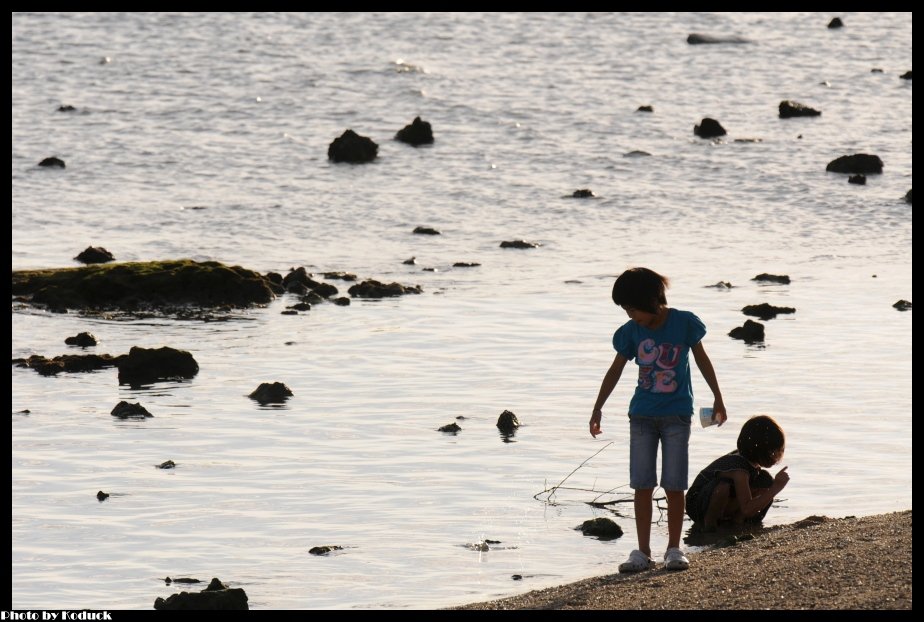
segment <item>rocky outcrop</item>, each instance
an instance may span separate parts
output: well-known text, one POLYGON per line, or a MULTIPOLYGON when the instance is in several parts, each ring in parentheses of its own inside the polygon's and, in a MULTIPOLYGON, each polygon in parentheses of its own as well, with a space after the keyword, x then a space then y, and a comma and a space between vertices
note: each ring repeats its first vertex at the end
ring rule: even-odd
POLYGON ((858 185, 866 185, 867 179, 865 175, 861 174, 851 175, 848 179, 848 183, 858 185))
POLYGON ((85 264, 94 264, 110 262, 116 260, 115 259, 112 253, 103 247, 95 247, 90 246, 73 258, 85 264))
POLYGON ((912 70, 909 70, 900 76, 901 79, 910 80, 912 80, 912 70))
POLYGON ((419 294, 423 291, 420 286, 405 286, 395 282, 389 284, 385 284, 373 279, 363 281, 349 288, 348 292, 352 297, 361 298, 374 298, 395 297, 410 294, 419 294))
POLYGON ((905 202, 909 204, 912 204, 912 189, 909 189, 904 198, 905 202))
POLYGON ((766 273, 761 273, 750 280, 756 281, 769 282, 773 282, 781 284, 790 284, 791 281, 789 275, 774 275, 766 273))
POLYGON ((500 244, 500 248, 505 248, 526 249, 537 248, 541 246, 541 244, 536 242, 530 242, 523 240, 514 240, 510 241, 502 241, 500 244))
POLYGON ((50 359, 40 355, 33 355, 26 359, 13 359, 12 364, 21 367, 33 369, 41 375, 50 376, 63 372, 88 372, 116 366, 125 355, 114 357, 108 354, 92 354, 88 355, 62 355, 50 359))
POLYGON ((162 380, 185 379, 194 377, 200 368, 190 352, 169 347, 153 348, 149 349, 135 346, 131 348, 128 354, 118 360, 118 373, 119 384, 137 385, 150 383, 162 380))
POLYGON ((756 322, 747 319, 743 326, 732 329, 729 334, 732 338, 744 340, 747 343, 763 342, 765 333, 763 324, 756 322))
POLYGON ((455 262, 452 267, 476 267, 481 266, 481 264, 476 262, 455 262))
POLYGON ((123 419, 132 418, 149 418, 154 416, 149 411, 140 404, 140 402, 132 404, 123 400, 118 403, 112 410, 110 414, 113 416, 123 419))
POLYGON ((121 263, 73 268, 21 271, 12 271, 12 295, 30 296, 29 302, 55 308, 137 311, 141 309, 168 309, 173 305, 193 305, 201 307, 242 307, 269 302, 275 297, 265 276, 238 266, 229 266, 216 262, 198 262, 190 260, 157 262, 121 263))
POLYGON ((508 410, 504 410, 499 416, 495 426, 504 434, 513 435, 520 425, 517 416, 512 412, 508 410))
POLYGON ((609 518, 599 517, 586 521, 574 529, 582 531, 583 535, 592 536, 596 537, 601 540, 610 540, 618 538, 623 535, 623 531, 619 525, 609 518))
POLYGON ((779 108, 779 118, 786 118, 812 116, 820 116, 821 112, 798 102, 788 100, 780 101, 779 108))
POLYGON ((456 423, 454 422, 440 427, 437 431, 453 434, 456 434, 463 429, 456 423))
POLYGON ((429 227, 421 226, 417 226, 413 231, 414 234, 423 235, 441 235, 441 232, 433 228, 429 227))
POLYGON ((218 579, 214 577, 209 585, 202 592, 182 592, 172 595, 165 599, 159 597, 155 600, 154 609, 159 610, 249 610, 248 598, 244 590, 240 588, 229 588, 218 579))
POLYGON ((430 144, 434 142, 431 125, 429 122, 423 121, 419 116, 414 118, 413 122, 397 132, 394 139, 416 147, 425 144, 430 144))
POLYGON ((717 120, 710 118, 703 118, 700 124, 694 126, 694 134, 702 138, 709 138, 727 135, 726 131, 717 120))
POLYGON ((637 108, 636 112, 649 112, 649 113, 653 112, 653 107, 650 105, 641 105, 637 108))
POLYGON ((65 169, 65 163, 62 159, 52 156, 53 157, 48 157, 39 162, 38 166, 43 167, 58 168, 65 169))
POLYGON ((94 335, 88 332, 82 332, 77 335, 65 339, 65 344, 81 347, 89 347, 97 345, 97 341, 94 335))
POLYGON ((912 309, 912 302, 902 299, 893 304, 893 308, 895 308, 900 311, 906 311, 912 309))
POLYGON ((832 29, 841 28, 844 26, 843 22, 840 17, 835 17, 828 23, 827 28, 832 29))
POLYGON ((775 318, 779 314, 788 314, 795 313, 796 309, 791 307, 780 307, 771 305, 767 303, 763 303, 756 305, 749 305, 742 308, 742 312, 746 315, 755 316, 764 321, 775 318))
POLYGON ((284 403, 288 398, 293 396, 293 393, 284 383, 278 382, 272 383, 263 383, 248 396, 261 404, 276 403, 284 403))
POLYGON ((687 43, 692 45, 703 44, 738 44, 751 43, 748 39, 737 36, 715 36, 698 33, 693 33, 687 36, 687 43))
POLYGON ((313 547, 309 550, 309 554, 321 556, 326 555, 334 551, 343 550, 344 546, 334 545, 325 545, 323 546, 319 546, 313 547))
POLYGON ((328 151, 328 157, 335 162, 360 163, 366 163, 374 160, 377 156, 378 145, 368 137, 358 135, 352 129, 348 129, 330 144, 328 151))
POLYGON ((828 163, 826 167, 826 171, 831 172, 854 174, 868 174, 872 173, 881 174, 883 167, 883 162, 878 156, 869 154, 855 154, 851 155, 844 155, 828 163))
POLYGON ((574 198, 592 198, 595 196, 591 189, 581 189, 575 190, 571 196, 574 198))

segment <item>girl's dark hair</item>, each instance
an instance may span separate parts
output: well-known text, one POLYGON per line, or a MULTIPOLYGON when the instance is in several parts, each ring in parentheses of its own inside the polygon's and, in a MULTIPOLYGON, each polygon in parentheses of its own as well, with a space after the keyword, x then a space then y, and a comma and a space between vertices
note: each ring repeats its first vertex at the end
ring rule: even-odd
POLYGON ((667 278, 647 268, 641 267, 636 267, 627 270, 618 277, 613 287, 612 296, 614 303, 619 306, 635 308, 650 313, 658 313, 658 305, 667 305, 665 290, 669 283, 667 278))
POLYGON ((785 436, 783 430, 770 416, 760 415, 751 418, 742 426, 737 442, 738 452, 751 462, 764 467, 771 467, 782 459, 785 448, 785 436))

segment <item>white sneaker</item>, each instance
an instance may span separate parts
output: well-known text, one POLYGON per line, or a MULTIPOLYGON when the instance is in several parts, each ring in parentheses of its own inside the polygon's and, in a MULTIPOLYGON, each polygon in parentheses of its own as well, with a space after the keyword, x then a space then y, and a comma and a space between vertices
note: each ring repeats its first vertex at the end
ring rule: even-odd
POLYGON ((686 570, 689 566, 689 561, 680 548, 672 547, 673 548, 668 548, 664 555, 664 567, 668 570, 686 570))

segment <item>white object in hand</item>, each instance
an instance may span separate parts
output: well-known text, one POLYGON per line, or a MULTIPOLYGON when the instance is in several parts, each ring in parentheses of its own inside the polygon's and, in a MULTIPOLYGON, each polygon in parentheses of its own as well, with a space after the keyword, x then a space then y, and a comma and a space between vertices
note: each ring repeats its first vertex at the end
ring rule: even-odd
POLYGON ((714 409, 709 407, 702 407, 699 412, 701 425, 705 428, 715 424, 718 422, 713 419, 714 409))

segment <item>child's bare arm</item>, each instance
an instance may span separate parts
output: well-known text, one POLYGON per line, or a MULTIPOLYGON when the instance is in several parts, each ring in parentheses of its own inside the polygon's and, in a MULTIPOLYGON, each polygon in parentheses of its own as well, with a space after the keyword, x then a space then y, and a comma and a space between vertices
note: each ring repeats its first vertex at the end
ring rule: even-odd
POLYGON ((701 341, 691 348, 695 361, 700 371, 714 395, 714 418, 720 427, 727 419, 727 413, 714 369, 701 341))
POLYGON ((613 362, 603 378, 596 402, 593 408, 592 416, 589 424, 590 428, 590 432, 594 437, 602 431, 600 426, 602 417, 602 408, 617 384, 623 370, 628 360, 623 354, 617 354, 613 362))
POLYGON ((755 515, 771 503, 776 494, 780 492, 790 480, 786 471, 787 467, 783 467, 777 474, 772 485, 753 498, 747 472, 740 470, 728 471, 727 475, 731 478, 734 484, 736 497, 741 511, 744 517, 750 517, 755 515))

